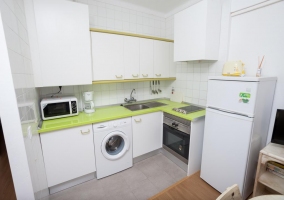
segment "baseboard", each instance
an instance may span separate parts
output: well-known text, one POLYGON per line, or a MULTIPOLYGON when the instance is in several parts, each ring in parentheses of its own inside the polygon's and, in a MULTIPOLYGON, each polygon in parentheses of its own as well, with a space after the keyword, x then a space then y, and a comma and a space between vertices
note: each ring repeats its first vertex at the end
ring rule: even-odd
POLYGON ((61 191, 74 186, 93 179, 95 178, 95 173, 91 173, 80 177, 63 183, 53 186, 49 188, 49 194, 53 194, 57 192, 61 191))
POLYGON ((41 190, 34 193, 35 197, 35 199, 41 199, 48 196, 49 194, 49 189, 47 188, 42 190, 41 190))

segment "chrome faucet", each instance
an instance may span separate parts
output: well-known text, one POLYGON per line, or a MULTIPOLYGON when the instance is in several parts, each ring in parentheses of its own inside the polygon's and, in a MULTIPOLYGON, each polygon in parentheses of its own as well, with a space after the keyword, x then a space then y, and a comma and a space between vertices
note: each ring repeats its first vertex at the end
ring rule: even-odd
POLYGON ((134 88, 131 92, 130 97, 129 99, 125 98, 124 101, 127 103, 131 103, 136 102, 136 99, 133 97, 132 96, 133 91, 135 91, 135 90, 134 88))

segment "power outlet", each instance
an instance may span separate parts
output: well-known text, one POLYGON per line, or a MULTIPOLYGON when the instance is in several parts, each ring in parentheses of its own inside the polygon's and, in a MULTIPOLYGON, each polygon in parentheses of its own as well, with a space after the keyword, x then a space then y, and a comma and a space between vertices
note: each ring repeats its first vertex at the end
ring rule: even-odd
POLYGON ((28 138, 31 139, 32 139, 32 135, 31 126, 28 126, 27 130, 28 138))

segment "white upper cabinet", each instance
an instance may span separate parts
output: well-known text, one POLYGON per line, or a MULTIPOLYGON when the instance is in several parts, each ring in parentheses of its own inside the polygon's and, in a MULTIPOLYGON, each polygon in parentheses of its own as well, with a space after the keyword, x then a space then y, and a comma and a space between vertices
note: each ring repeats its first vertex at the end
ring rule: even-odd
POLYGON ((244 9, 266 1, 267 0, 232 0, 231 5, 231 12, 236 12, 236 11, 244 9))
POLYGON ((139 38, 135 37, 125 36, 119 36, 123 38, 123 53, 124 73, 124 78, 127 79, 135 79, 140 78, 139 67, 139 38))
POLYGON ((140 38, 140 78, 153 78, 153 74, 154 54, 153 52, 154 44, 153 40, 149 39, 140 38))
POLYGON ((219 48, 220 31, 221 19, 221 4, 219 0, 203 0, 174 15, 174 61, 181 61, 204 60, 218 60, 219 48))
POLYGON ((173 43, 169 42, 143 38, 97 32, 91 32, 92 48, 93 76, 93 81, 108 80, 138 79, 157 78, 162 78, 175 77, 175 69, 173 61, 173 43))
POLYGON ((91 84, 92 80, 91 72, 91 55, 89 29, 89 14, 87 5, 80 4, 73 2, 61 0, 35 0, 32 2, 27 2, 26 10, 27 14, 27 25, 29 33, 29 38, 33 63, 35 82, 35 87, 75 85, 91 84))
POLYGON ((169 77, 176 77, 176 69, 174 61, 174 45, 173 43, 169 43, 169 77))
POLYGON ((92 41, 93 75, 93 80, 117 80, 124 79, 124 65, 123 61, 124 55, 123 47, 124 43, 123 36, 112 34, 102 33, 96 32, 92 32, 91 35, 92 41))
POLYGON ((162 41, 156 40, 154 40, 154 78, 164 78, 169 77, 169 60, 170 48, 170 44, 171 43, 162 41))

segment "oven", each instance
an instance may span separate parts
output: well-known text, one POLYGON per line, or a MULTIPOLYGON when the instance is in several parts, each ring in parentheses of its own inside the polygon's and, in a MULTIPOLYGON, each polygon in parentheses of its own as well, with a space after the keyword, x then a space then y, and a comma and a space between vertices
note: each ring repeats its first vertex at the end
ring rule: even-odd
POLYGON ((170 114, 164 113, 163 135, 163 148, 178 158, 186 164, 188 164, 189 147, 190 143, 190 129, 191 121, 180 118, 170 114))

